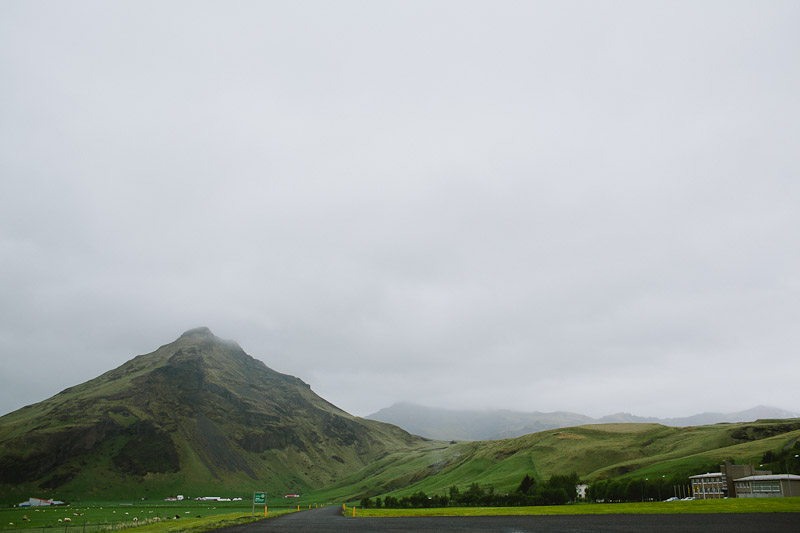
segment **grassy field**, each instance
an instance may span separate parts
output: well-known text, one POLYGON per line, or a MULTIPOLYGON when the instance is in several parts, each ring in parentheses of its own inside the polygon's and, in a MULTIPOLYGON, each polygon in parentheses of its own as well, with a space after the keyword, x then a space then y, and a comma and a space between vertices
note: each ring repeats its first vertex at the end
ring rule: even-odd
POLYGON ((555 506, 515 507, 464 508, 456 507, 429 509, 356 509, 356 516, 371 517, 415 516, 491 516, 524 515, 567 515, 590 514, 681 514, 704 513, 772 513, 779 512, 800 513, 800 496, 791 498, 766 498, 715 500, 703 500, 668 502, 625 503, 611 504, 582 504, 555 506))
MULTIPOLYGON (((73 529, 79 528, 83 531, 116 530, 134 528, 138 531, 205 531, 219 527, 238 524, 264 518, 264 506, 255 508, 255 518, 251 518, 252 505, 230 504, 219 502, 201 502, 187 501, 174 504, 144 503, 140 505, 122 505, 118 503, 98 502, 87 505, 39 508, 12 508, 0 509, 0 530, 29 530, 58 528, 73 529)), ((297 507, 268 507, 268 518, 296 511, 297 507)))

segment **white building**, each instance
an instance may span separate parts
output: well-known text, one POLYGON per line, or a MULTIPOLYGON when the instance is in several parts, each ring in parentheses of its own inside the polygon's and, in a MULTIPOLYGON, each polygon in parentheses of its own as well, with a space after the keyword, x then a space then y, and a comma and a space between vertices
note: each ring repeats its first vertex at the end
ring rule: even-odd
POLYGON ((37 507, 44 506, 63 505, 65 502, 36 498, 29 498, 29 500, 25 502, 18 504, 18 507, 37 507))

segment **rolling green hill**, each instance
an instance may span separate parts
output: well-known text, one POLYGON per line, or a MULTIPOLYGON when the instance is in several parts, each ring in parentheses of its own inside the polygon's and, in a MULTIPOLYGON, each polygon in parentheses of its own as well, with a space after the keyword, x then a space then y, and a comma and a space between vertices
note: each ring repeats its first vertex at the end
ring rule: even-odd
POLYGON ((582 479, 590 482, 598 479, 628 477, 688 476, 715 468, 725 460, 732 459, 739 463, 758 462, 765 452, 779 450, 800 440, 800 419, 793 419, 682 428, 667 427, 655 424, 609 424, 589 425, 545 431, 513 439, 460 443, 449 445, 441 442, 438 447, 409 454, 392 454, 320 492, 320 498, 355 501, 362 498, 391 494, 397 496, 407 495, 421 490, 429 494, 440 494, 453 485, 463 488, 474 482, 492 486, 501 493, 514 490, 526 472, 541 481, 555 474, 577 473, 582 479))
POLYGON ((261 487, 266 479, 274 491, 299 492, 328 485, 394 451, 424 449, 431 444, 392 425, 356 418, 320 398, 300 379, 273 371, 244 352, 236 343, 217 338, 206 328, 197 328, 149 354, 139 356, 94 379, 0 418, 0 494, 5 500, 58 494, 59 498, 96 495, 126 497, 183 493, 218 493, 233 490, 241 492, 261 487))

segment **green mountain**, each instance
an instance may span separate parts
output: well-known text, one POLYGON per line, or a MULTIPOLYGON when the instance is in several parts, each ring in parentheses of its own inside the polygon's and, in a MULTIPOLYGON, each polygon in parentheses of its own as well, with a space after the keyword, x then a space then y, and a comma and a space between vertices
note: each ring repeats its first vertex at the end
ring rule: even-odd
POLYGON ((303 380, 276 372, 244 352, 236 343, 217 338, 206 328, 197 328, 149 354, 137 356, 121 366, 83 384, 65 390, 46 400, 0 417, 0 496, 5 499, 57 493, 63 500, 71 495, 120 497, 159 496, 176 493, 237 491, 243 493, 269 485, 273 491, 302 492, 328 485, 396 450, 427 449, 431 444, 392 425, 353 417, 316 395, 303 380))

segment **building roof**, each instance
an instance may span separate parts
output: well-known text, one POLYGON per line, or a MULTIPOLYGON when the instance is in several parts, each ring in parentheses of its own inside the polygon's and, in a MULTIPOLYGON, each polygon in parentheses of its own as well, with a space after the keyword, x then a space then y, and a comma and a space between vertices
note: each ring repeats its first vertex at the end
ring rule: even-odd
POLYGON ((714 473, 709 473, 691 476, 690 475, 690 479, 701 478, 715 478, 722 477, 722 473, 721 472, 718 472, 714 473))
POLYGON ((793 481, 800 481, 800 476, 792 474, 773 474, 771 475, 761 475, 749 476, 741 478, 738 478, 734 481, 773 481, 784 480, 789 479, 793 481))

